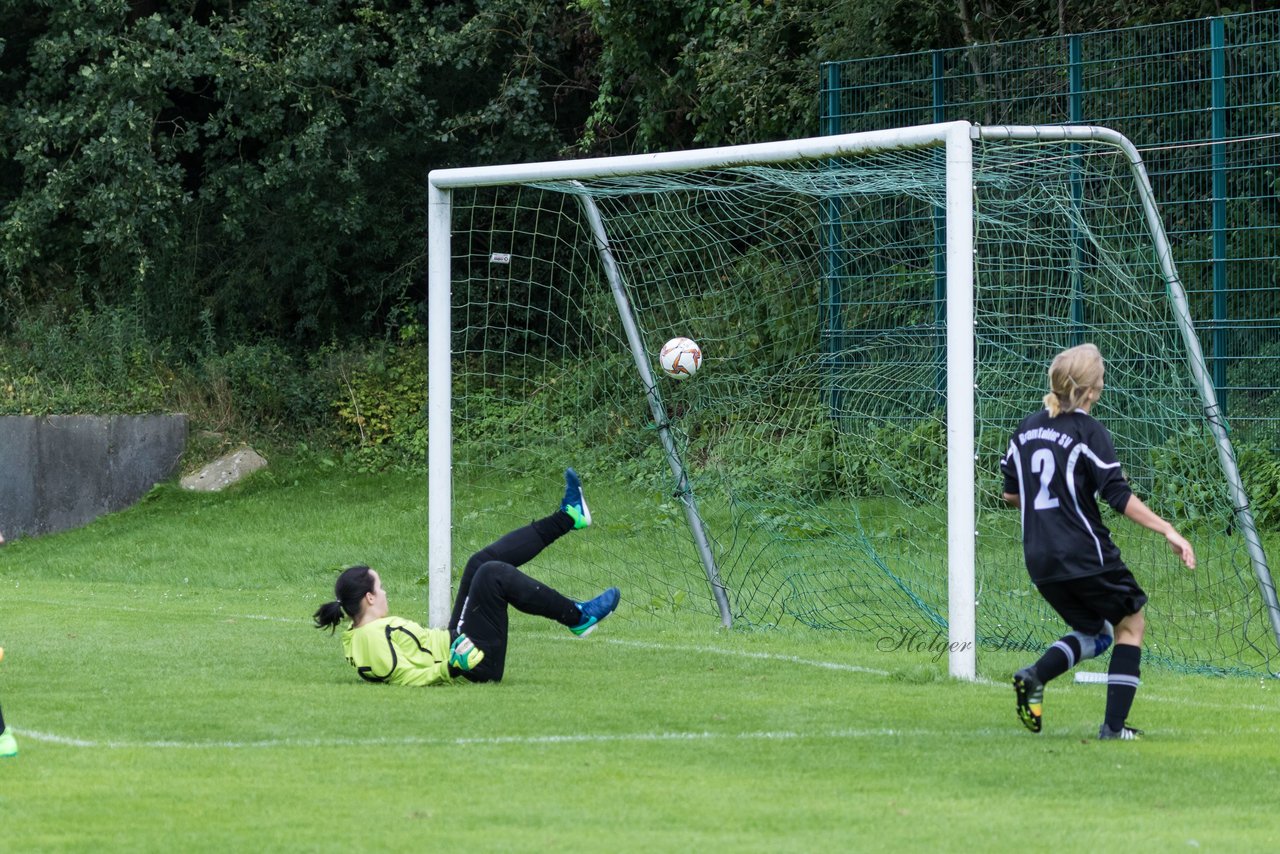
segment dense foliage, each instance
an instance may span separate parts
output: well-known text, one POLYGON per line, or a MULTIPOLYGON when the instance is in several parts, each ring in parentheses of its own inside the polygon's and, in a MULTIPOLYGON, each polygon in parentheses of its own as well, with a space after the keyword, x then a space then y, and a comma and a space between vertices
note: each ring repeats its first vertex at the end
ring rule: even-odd
POLYGON ((434 167, 749 142, 817 133, 819 66, 827 61, 1266 8, 1259 3, 976 0, 197 0, 176 5, 153 0, 0 0, 0 412, 185 409, 206 429, 301 439, 319 431, 361 448, 368 460, 421 459, 425 438, 410 426, 422 409, 420 377, 426 174, 434 167))
POLYGON ((58 0, 37 4, 9 3, 0 15, 5 41, 0 64, 0 260, 7 317, 49 311, 58 323, 80 311, 127 304, 142 311, 149 335, 181 344, 209 331, 222 343, 264 337, 297 342, 377 329, 422 281, 425 176, 430 167, 482 160, 543 157, 573 140, 574 126, 558 126, 560 106, 573 100, 574 40, 564 37, 563 10, 549 3, 351 3, 344 0, 170 4, 108 0, 58 0))
POLYGON ((183 354, 189 342, 211 334, 220 345, 265 337, 311 348, 320 339, 382 331, 397 305, 417 303, 423 275, 423 197, 426 172, 438 166, 752 141, 816 132, 817 67, 821 61, 1235 11, 1250 3, 1039 3, 972 0, 663 0, 253 0, 168 4, 152 0, 3 0, 0 4, 0 293, 8 332, 17 318, 48 313, 48 322, 64 323, 81 311, 127 305, 140 312, 147 335, 183 354))

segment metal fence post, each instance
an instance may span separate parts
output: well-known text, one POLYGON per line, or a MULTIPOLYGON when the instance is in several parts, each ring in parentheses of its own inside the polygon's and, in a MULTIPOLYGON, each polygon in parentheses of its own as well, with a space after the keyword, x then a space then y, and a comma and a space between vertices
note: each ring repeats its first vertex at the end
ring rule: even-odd
POLYGON ((1223 17, 1210 18, 1211 58, 1211 117, 1212 223, 1212 280, 1213 286, 1212 309, 1213 325, 1212 374, 1219 404, 1224 416, 1228 413, 1228 350, 1227 213, 1226 136, 1225 29, 1223 17))
MULTIPOLYGON (((1073 222, 1072 227, 1074 234, 1072 242, 1072 287, 1071 318, 1073 325, 1071 342, 1073 346, 1084 343, 1083 274, 1081 268, 1085 254, 1084 240, 1073 222)), ((1082 43, 1080 35, 1069 35, 1068 40, 1068 122, 1075 125, 1083 123, 1083 88, 1082 43)), ((1070 181, 1072 202, 1078 209, 1083 203, 1083 184, 1079 166, 1072 164, 1070 181)), ((1074 144, 1070 148, 1073 154, 1079 154, 1079 146, 1074 144)))

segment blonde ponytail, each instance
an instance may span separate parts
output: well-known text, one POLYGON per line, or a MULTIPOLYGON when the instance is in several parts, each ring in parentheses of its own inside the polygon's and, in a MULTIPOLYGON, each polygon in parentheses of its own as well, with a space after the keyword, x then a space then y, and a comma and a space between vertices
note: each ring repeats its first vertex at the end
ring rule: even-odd
POLYGON ((1050 392, 1043 397, 1043 402, 1051 417, 1056 417, 1064 412, 1071 412, 1081 408, 1097 399, 1102 390, 1105 365, 1099 350, 1094 344, 1083 344, 1061 352, 1055 357, 1048 370, 1050 392))

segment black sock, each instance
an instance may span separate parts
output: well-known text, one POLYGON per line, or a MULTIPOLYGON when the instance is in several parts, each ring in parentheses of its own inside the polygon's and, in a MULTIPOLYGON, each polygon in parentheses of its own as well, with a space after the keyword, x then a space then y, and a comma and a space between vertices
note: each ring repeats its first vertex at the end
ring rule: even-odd
POLYGON ((1110 660, 1105 717, 1105 723, 1111 731, 1118 732, 1124 727, 1139 685, 1141 650, 1139 646, 1127 644, 1117 644, 1114 648, 1110 660))
POLYGON ((2 712, 0 712, 0 735, 5 731, 5 725, 2 712))
POLYGON ((1034 666, 1037 676, 1041 682, 1046 683, 1068 671, 1080 658, 1081 652, 1079 639, 1073 635, 1067 635, 1060 639, 1048 648, 1034 666))
POLYGON ((558 510, 549 516, 533 521, 531 524, 541 537, 544 544, 548 545, 574 528, 574 520, 564 510, 558 510))

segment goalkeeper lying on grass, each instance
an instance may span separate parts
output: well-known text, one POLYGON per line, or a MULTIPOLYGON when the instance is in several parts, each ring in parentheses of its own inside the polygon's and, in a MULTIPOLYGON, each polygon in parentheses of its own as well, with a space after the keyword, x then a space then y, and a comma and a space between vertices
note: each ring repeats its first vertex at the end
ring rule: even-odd
POLYGON ((517 569, 570 530, 588 527, 591 519, 576 472, 567 469, 565 498, 557 512, 509 533, 472 556, 464 568, 448 629, 428 629, 413 621, 389 615, 387 597, 378 573, 366 566, 352 566, 339 575, 335 585, 336 600, 322 605, 313 615, 317 628, 334 630, 348 616, 352 622, 341 638, 345 655, 362 679, 369 681, 416 686, 444 683, 459 675, 472 682, 500 682, 504 672, 508 630, 508 606, 561 623, 577 636, 584 636, 616 608, 620 595, 617 588, 610 588, 588 602, 576 603, 517 569))

